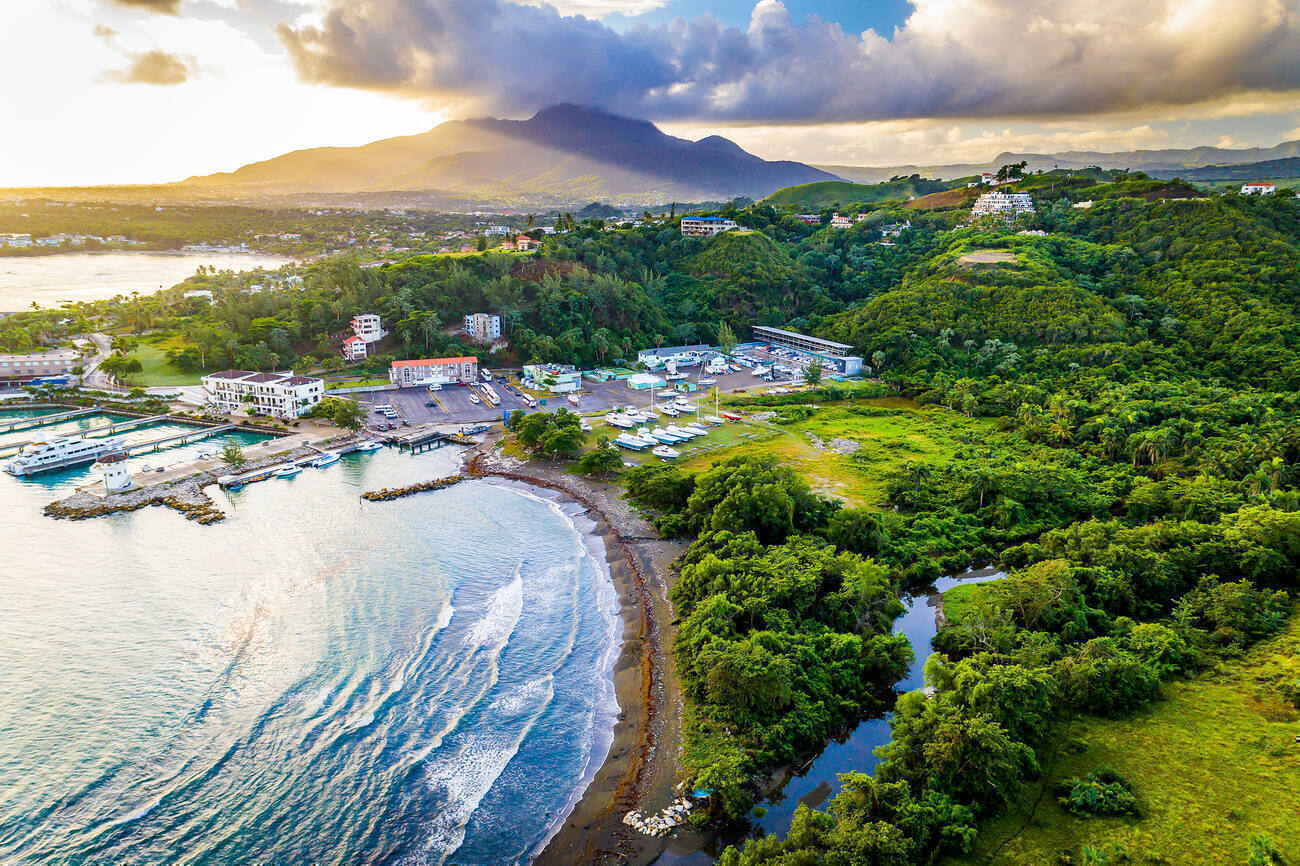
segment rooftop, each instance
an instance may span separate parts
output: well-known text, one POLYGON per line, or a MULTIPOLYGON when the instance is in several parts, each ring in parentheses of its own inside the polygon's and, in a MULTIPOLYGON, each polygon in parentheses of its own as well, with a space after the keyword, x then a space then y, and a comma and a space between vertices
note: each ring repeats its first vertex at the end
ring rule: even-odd
POLYGON ((397 360, 393 362, 392 367, 397 368, 415 366, 423 366, 457 364, 470 363, 477 363, 477 358, 469 356, 447 358, 427 359, 397 360))
POLYGON ((754 325, 753 329, 756 334, 762 334, 789 339, 795 339, 812 341, 833 348, 846 350, 853 349, 851 345, 840 343, 774 327, 754 325))

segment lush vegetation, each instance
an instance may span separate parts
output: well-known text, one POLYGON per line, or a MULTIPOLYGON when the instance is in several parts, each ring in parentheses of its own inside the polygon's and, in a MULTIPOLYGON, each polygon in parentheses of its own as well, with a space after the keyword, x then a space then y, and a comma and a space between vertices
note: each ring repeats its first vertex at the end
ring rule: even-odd
POLYGON ((963 178, 952 181, 944 181, 924 179, 917 174, 875 184, 862 184, 843 181, 825 181, 784 188, 768 196, 762 203, 778 208, 791 207, 819 212, 824 209, 841 208, 847 213, 856 210, 855 205, 888 201, 905 200, 964 186, 972 178, 963 178))

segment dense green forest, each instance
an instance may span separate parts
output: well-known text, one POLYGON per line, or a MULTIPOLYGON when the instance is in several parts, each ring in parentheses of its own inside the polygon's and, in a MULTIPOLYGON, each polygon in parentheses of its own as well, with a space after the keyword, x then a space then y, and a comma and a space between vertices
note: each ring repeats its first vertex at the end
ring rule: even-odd
MULTIPOLYGON (((1300 201, 1282 197, 1203 196, 1185 184, 1132 176, 1113 182, 1029 177, 1039 213, 1014 226, 963 226, 967 210, 907 211, 901 202, 879 203, 864 222, 844 231, 808 226, 765 204, 723 211, 753 231, 706 240, 683 238, 671 225, 610 232, 591 226, 549 238, 538 256, 425 257, 374 270, 340 259, 309 268, 302 286, 247 295, 232 275, 206 274, 162 296, 0 320, 6 346, 58 338, 103 315, 131 331, 168 328, 185 336, 178 364, 267 368, 319 361, 333 352, 328 342, 358 310, 380 311, 397 334, 397 355, 464 351, 439 326, 475 309, 500 312, 516 358, 588 365, 632 357, 641 346, 711 340, 722 322, 743 337, 756 322, 804 329, 853 344, 897 394, 990 420, 946 462, 889 472, 886 510, 852 509, 812 493, 803 479, 773 460, 741 455, 694 474, 665 466, 626 473, 627 494, 667 533, 691 539, 673 595, 680 619, 674 651, 686 698, 686 768, 694 785, 710 789, 709 818, 741 821, 754 803, 758 775, 821 748, 830 736, 893 706, 893 736, 874 777, 853 775, 825 813, 801 808, 787 837, 757 840, 722 857, 725 864, 909 864, 967 851, 982 822, 1016 802, 1041 769, 1044 744, 1070 718, 1122 716, 1160 699, 1163 683, 1230 658, 1281 628, 1300 585, 1300 201), (909 659, 906 643, 890 635, 899 592, 974 563, 997 563, 1011 574, 940 635, 926 674, 934 695, 890 693, 909 659), (906 218, 912 223, 892 247, 879 245, 879 227, 906 218), (183 287, 213 286, 215 304, 180 300, 183 287)), ((1126 785, 1099 767, 1060 796, 1081 811, 1123 808, 1126 785)))

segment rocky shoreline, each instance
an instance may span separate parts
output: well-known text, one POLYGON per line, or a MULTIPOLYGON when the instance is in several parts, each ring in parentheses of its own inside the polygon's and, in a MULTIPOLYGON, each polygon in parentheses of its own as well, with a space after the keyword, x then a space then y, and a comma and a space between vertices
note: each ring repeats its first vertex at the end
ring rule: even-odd
POLYGON ((374 491, 365 491, 360 497, 368 501, 377 502, 389 501, 428 491, 443 489, 465 480, 465 475, 455 475, 396 488, 385 488, 374 491))
POLYGON ((584 506, 603 540, 624 623, 623 645, 613 674, 620 711, 608 755, 564 823, 533 861, 542 866, 557 864, 652 863, 665 849, 672 838, 667 827, 653 835, 626 818, 631 813, 656 815, 679 808, 678 768, 681 724, 681 698, 671 657, 673 609, 667 597, 674 562, 686 548, 680 541, 663 540, 621 497, 620 487, 567 473, 563 466, 516 459, 492 448, 492 440, 468 453, 463 472, 469 477, 504 480, 552 490, 584 506))

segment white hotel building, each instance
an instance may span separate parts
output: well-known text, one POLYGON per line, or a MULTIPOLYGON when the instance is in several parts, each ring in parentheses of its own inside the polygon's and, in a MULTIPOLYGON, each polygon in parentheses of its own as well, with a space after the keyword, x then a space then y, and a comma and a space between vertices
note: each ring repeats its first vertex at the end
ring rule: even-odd
POLYGON ((972 218, 991 216, 1010 220, 1025 214, 1033 214, 1035 211, 1031 195, 1027 193, 1012 193, 993 192, 980 195, 972 209, 972 218))
POLYGON ((202 384, 206 405, 228 414, 241 410, 283 419, 296 419, 320 402, 324 395, 324 383, 323 379, 294 375, 291 371, 287 373, 261 373, 238 370, 226 370, 203 377, 202 384))
POLYGON ((383 330, 381 317, 377 314, 358 314, 350 322, 355 336, 360 337, 367 345, 381 340, 389 333, 383 330))

